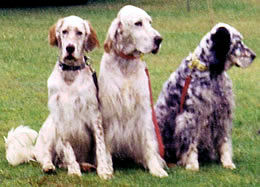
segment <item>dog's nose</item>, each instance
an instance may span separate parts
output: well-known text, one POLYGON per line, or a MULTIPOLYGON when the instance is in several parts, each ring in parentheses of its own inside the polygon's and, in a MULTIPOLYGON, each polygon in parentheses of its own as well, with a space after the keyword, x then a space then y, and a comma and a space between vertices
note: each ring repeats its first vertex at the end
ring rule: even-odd
POLYGON ((253 53, 252 52, 251 56, 252 62, 255 58, 257 56, 253 53))
POLYGON ((75 51, 75 47, 73 45, 69 45, 66 47, 66 51, 70 54, 71 54, 75 51))
POLYGON ((156 46, 159 46, 160 45, 162 41, 162 37, 158 36, 157 35, 154 39, 154 42, 156 46))

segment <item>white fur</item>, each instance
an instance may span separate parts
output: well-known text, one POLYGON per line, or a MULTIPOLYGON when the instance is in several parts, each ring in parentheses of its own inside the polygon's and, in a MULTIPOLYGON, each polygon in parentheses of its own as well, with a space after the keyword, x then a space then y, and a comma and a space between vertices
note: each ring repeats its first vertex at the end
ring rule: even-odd
POLYGON ((8 135, 6 139, 4 136, 6 151, 6 158, 11 165, 15 166, 21 163, 27 162, 31 160, 35 160, 33 158, 33 145, 38 135, 38 133, 28 127, 24 126, 20 126, 15 129, 12 128, 8 133, 8 135))
POLYGON ((137 56, 141 53, 148 53, 159 47, 154 45, 154 37, 160 37, 159 33, 151 27, 149 22, 151 19, 144 11, 136 7, 130 6, 125 6, 120 11, 117 16, 110 26, 105 44, 106 51, 102 57, 99 80, 101 108, 105 133, 105 140, 108 151, 108 161, 112 162, 110 154, 121 157, 128 157, 132 158, 137 162, 148 168, 151 174, 160 177, 164 177, 168 175, 163 168, 165 162, 159 155, 157 139, 152 119, 152 114, 148 83, 148 79, 145 72, 146 64, 137 56), (136 59, 125 59, 117 55, 120 52, 129 55, 136 56, 136 59), (142 21, 142 26, 135 25, 137 21, 142 21))

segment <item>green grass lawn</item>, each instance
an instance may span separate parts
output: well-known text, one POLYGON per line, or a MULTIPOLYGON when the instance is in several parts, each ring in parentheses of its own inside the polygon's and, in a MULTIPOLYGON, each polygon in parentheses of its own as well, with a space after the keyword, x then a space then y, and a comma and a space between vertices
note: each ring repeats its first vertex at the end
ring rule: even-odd
MULTIPOLYGON (((186 171, 182 166, 168 169, 169 177, 161 179, 152 176, 140 166, 136 165, 116 166, 113 180, 105 181, 101 180, 95 173, 85 173, 82 177, 68 176, 66 170, 58 170, 56 175, 48 175, 43 173, 39 164, 32 162, 13 167, 8 164, 5 158, 5 148, 3 138, 11 128, 20 125, 27 125, 38 131, 48 114, 47 103, 47 80, 53 68, 57 58, 58 50, 49 46, 47 37, 49 28, 59 18, 73 14, 89 20, 97 32, 100 43, 103 44, 108 27, 120 8, 127 4, 132 4, 144 9, 153 17, 153 26, 160 32, 164 39, 160 53, 156 55, 148 55, 144 57, 149 67, 155 102, 164 82, 182 61, 198 44, 203 35, 211 29, 217 22, 225 22, 235 27, 243 34, 245 43, 256 52, 258 57, 260 52, 260 0, 190 0, 190 13, 186 8, 186 0, 142 0, 116 1, 111 0, 104 2, 100 0, 95 2, 91 1, 86 6, 24 8, 0 9, 0 151, 0 186, 82 186, 186 186, 260 186, 260 136, 257 132, 260 128, 260 61, 257 57, 252 66, 247 69, 233 68, 228 72, 233 82, 233 89, 236 96, 236 104, 233 133, 232 137, 233 141, 234 161, 238 169, 232 171, 223 168, 218 163, 201 164, 199 172, 186 171)), ((101 57, 104 51, 102 47, 88 55, 93 59, 95 68, 98 72, 101 57)))

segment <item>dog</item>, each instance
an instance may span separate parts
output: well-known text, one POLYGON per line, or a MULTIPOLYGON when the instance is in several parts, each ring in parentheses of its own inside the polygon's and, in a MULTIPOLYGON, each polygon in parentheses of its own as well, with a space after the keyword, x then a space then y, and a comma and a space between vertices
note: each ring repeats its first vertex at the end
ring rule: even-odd
POLYGON ((48 80, 48 106, 50 113, 40 130, 35 146, 32 145, 38 133, 31 129, 21 126, 14 130, 10 131, 5 141, 7 149, 6 154, 7 159, 12 165, 16 165, 22 162, 26 162, 35 158, 42 166, 43 171, 47 173, 55 171, 55 166, 68 169, 68 174, 73 174, 81 176, 81 167, 96 159, 97 168, 97 172, 100 177, 104 179, 112 178, 112 171, 108 165, 106 157, 106 149, 104 139, 104 134, 102 124, 102 117, 99 109, 99 105, 97 95, 97 89, 93 80, 91 67, 86 64, 86 59, 83 52, 89 52, 99 45, 96 33, 89 22, 76 16, 70 16, 58 20, 50 29, 49 34, 49 42, 51 46, 57 46, 60 52, 58 60, 48 80))
POLYGON ((112 163, 112 156, 119 158, 130 158, 148 168, 152 175, 160 177, 166 177, 167 173, 163 168, 166 164, 159 154, 157 138, 152 118, 152 109, 150 99, 148 83, 148 78, 145 72, 146 64, 141 58, 142 54, 151 53, 155 54, 159 50, 162 39, 159 33, 151 25, 151 18, 144 10, 130 5, 126 5, 119 11, 117 16, 112 22, 108 32, 107 37, 104 43, 104 47, 105 51, 101 61, 99 77, 99 95, 101 106, 101 111, 103 119, 103 124, 105 136, 105 142, 109 153, 107 158, 111 166, 112 163))
POLYGON ((171 74, 169 79, 165 82, 162 90, 158 98, 155 108, 156 115, 161 132, 165 148, 165 160, 169 163, 176 162, 181 165, 185 166, 187 170, 199 170, 199 161, 220 160, 222 164, 225 168, 236 169, 235 165, 232 160, 232 143, 231 139, 232 121, 232 113, 234 106, 234 100, 232 90, 232 83, 226 72, 229 69, 234 65, 243 68, 247 67, 251 64, 255 57, 255 53, 242 42, 243 37, 236 29, 227 24, 219 23, 212 28, 212 30, 205 35, 196 48, 194 52, 184 59, 177 70, 171 74))

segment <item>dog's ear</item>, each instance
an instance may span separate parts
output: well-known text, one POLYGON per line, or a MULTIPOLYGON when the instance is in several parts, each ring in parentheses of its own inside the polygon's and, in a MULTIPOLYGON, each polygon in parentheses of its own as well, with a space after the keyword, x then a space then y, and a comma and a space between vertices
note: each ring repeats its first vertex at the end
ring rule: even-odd
POLYGON ((104 43, 104 49, 106 53, 109 53, 112 47, 112 40, 109 35, 108 33, 107 36, 107 37, 104 43))
POLYGON ((216 57, 220 62, 224 62, 226 59, 228 53, 230 49, 231 41, 231 37, 229 31, 224 27, 219 27, 216 31, 216 33, 211 36, 211 40, 213 41, 213 45, 211 50, 215 53, 216 57))
POLYGON ((88 53, 88 51, 92 51, 95 47, 99 47, 100 45, 98 40, 97 35, 91 24, 87 21, 86 22, 87 25, 86 28, 88 27, 89 29, 89 33, 91 34, 88 34, 86 39, 85 42, 85 49, 88 53))
POLYGON ((59 19, 57 23, 51 26, 49 30, 48 41, 49 39, 49 44, 52 46, 59 46, 60 36, 58 36, 57 32, 59 28, 60 28, 63 23, 63 19, 59 19))
POLYGON ((109 30, 108 31, 106 39, 104 43, 104 48, 105 52, 109 53, 112 48, 113 44, 113 41, 114 43, 117 39, 117 36, 119 31, 117 30, 121 27, 121 23, 117 17, 116 19, 114 19, 110 26, 109 30))
POLYGON ((219 74, 224 71, 226 59, 230 49, 231 43, 231 38, 230 33, 228 29, 224 27, 218 27, 215 34, 211 35, 211 39, 213 43, 212 46, 211 50, 214 55, 214 61, 210 63, 210 68, 215 74, 219 74))
POLYGON ((54 24, 54 25, 50 27, 49 32, 48 38, 49 42, 50 45, 53 46, 58 46, 58 43, 56 35, 56 24, 54 24))

